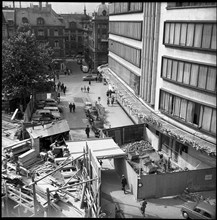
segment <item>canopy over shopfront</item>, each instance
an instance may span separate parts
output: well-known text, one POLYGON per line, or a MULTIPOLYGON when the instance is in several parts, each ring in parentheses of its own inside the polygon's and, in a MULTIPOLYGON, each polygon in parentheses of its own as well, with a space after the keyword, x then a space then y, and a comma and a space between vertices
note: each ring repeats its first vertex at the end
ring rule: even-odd
POLYGON ((139 98, 135 96, 129 88, 122 83, 120 81, 112 72, 109 68, 106 67, 102 69, 102 73, 103 77, 107 79, 108 82, 116 88, 118 96, 131 111, 134 114, 139 118, 141 123, 145 123, 150 125, 160 132, 168 136, 172 137, 182 143, 190 146, 196 149, 207 153, 208 155, 216 157, 216 145, 213 143, 200 137, 183 130, 177 127, 166 121, 159 116, 144 105, 139 98))
POLYGON ((61 120, 59 121, 53 122, 48 124, 35 126, 33 127, 26 128, 26 129, 33 138, 42 138, 52 136, 58 134, 64 133, 65 132, 69 132, 70 130, 69 126, 66 120, 61 120))
POLYGON ((97 158, 98 159, 114 158, 121 157, 125 157, 126 153, 116 144, 112 138, 106 138, 104 139, 99 139, 87 141, 67 141, 66 143, 71 154, 73 158, 75 158, 83 154, 84 153, 83 149, 84 149, 87 144, 89 148, 92 149, 93 153, 97 158))

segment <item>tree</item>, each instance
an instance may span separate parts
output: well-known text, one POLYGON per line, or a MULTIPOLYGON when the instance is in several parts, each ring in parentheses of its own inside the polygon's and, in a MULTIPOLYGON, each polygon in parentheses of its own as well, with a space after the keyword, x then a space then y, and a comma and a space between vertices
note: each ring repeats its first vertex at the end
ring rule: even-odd
POLYGON ((52 61, 53 50, 47 45, 49 44, 42 45, 37 41, 35 36, 32 32, 29 24, 22 24, 18 29, 16 34, 12 37, 2 43, 2 92, 10 97, 19 97, 23 100, 24 108, 26 107, 26 102, 25 104, 26 97, 33 93, 34 88, 39 84, 53 78, 53 73, 48 70, 48 65, 50 65, 52 61))

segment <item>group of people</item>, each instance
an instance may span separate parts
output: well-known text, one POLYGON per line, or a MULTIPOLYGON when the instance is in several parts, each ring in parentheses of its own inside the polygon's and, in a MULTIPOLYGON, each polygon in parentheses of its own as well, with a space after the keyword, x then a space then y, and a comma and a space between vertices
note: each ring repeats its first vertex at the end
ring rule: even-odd
POLYGON ((110 97, 107 97, 107 104, 109 107, 111 103, 112 107, 113 105, 115 101, 115 100, 114 96, 110 97))
POLYGON ((81 87, 81 92, 86 92, 86 90, 89 94, 90 88, 88 85, 87 88, 84 84, 84 87, 81 87))
POLYGON ((75 106, 74 101, 72 104, 70 101, 69 105, 69 109, 71 113, 73 109, 73 112, 75 112, 75 106))
POLYGON ((67 87, 63 84, 65 83, 61 83, 60 80, 57 85, 58 92, 60 90, 65 94, 67 87))
POLYGON ((64 72, 66 76, 67 74, 70 75, 71 71, 71 70, 67 68, 66 68, 64 72))

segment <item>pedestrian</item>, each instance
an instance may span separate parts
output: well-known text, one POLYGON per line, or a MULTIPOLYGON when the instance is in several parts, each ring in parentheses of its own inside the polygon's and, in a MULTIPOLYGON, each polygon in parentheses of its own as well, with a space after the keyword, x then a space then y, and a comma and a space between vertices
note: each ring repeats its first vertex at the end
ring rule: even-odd
POLYGON ((86 92, 86 86, 84 86, 84 92, 86 92))
POLYGON ((96 78, 96 83, 98 79, 98 75, 96 78))
POLYGON ((91 85, 91 81, 89 81, 89 85, 91 85))
POLYGON ((147 203, 146 199, 144 198, 141 205, 141 210, 144 217, 145 217, 145 211, 147 203))
POLYGON ((75 107, 76 107, 74 103, 72 105, 73 112, 75 112, 75 107))
POLYGON ((83 92, 83 87, 81 87, 81 92, 83 92))
POLYGON ((109 96, 109 90, 107 90, 106 95, 108 98, 109 96))
POLYGON ((72 112, 72 110, 73 106, 71 102, 70 101, 69 108, 70 112, 72 112))
POLYGON ((122 190, 124 191, 124 195, 126 193, 125 186, 127 185, 127 181, 124 175, 123 173, 121 182, 122 186, 122 190))
POLYGON ((60 81, 59 81, 57 85, 59 91, 59 89, 61 84, 60 81))
POLYGON ((66 89, 67 87, 65 85, 63 91, 65 95, 66 89))
POLYGON ((99 160, 99 164, 102 166, 103 163, 102 160, 99 160))
POLYGON ((61 87, 61 91, 64 91, 64 83, 62 83, 61 87))
POLYGON ((112 97, 111 101, 112 107, 114 103, 114 97, 112 97))
POLYGON ((68 69, 68 75, 70 75, 70 69, 68 69))
POLYGON ((90 89, 89 86, 87 86, 87 90, 88 94, 90 89))
POLYGON ((110 105, 110 101, 108 96, 107 101, 107 105, 109 106, 110 105))
POLYGON ((88 124, 85 130, 85 132, 87 136, 87 138, 89 138, 90 128, 88 124))

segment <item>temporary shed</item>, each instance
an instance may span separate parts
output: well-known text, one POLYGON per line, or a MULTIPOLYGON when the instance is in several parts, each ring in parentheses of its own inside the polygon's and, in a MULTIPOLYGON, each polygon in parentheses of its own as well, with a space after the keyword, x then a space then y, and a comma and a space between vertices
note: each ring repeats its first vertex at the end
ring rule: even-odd
POLYGON ((87 144, 90 149, 92 149, 94 155, 99 159, 112 158, 125 157, 126 153, 116 144, 112 138, 105 138, 103 139, 98 139, 87 141, 67 141, 66 143, 68 146, 69 150, 71 154, 74 158, 81 155, 83 153, 83 149, 86 145, 87 144))
POLYGON ((34 139, 39 137, 40 138, 48 137, 51 136, 62 133, 67 132, 71 131, 70 130, 69 126, 66 120, 59 120, 61 121, 56 121, 48 124, 35 126, 34 127, 30 127, 26 129, 31 135, 34 139))

